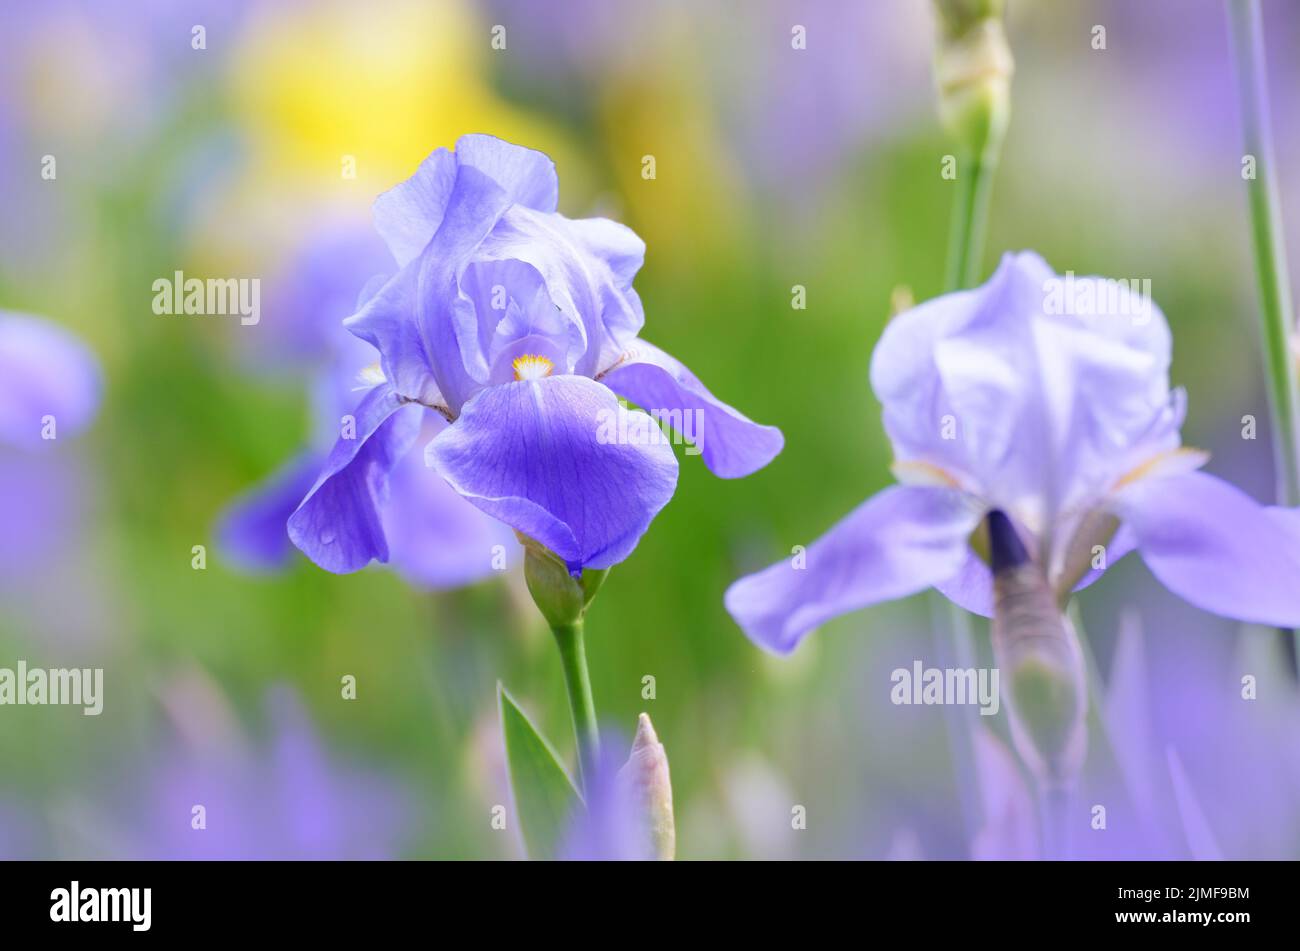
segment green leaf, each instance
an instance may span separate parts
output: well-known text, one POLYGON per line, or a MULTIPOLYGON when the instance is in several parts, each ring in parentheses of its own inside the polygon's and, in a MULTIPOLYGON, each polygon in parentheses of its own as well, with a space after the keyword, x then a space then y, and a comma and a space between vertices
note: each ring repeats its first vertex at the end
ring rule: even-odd
POLYGON ((510 779, 516 812, 528 856, 533 859, 553 859, 562 833, 582 799, 554 749, 501 684, 498 684, 499 707, 510 779))

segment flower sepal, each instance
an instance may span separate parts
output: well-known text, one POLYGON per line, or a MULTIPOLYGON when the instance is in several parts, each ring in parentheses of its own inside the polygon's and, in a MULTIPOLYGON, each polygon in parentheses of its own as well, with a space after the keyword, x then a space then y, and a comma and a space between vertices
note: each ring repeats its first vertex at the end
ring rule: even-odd
POLYGON ((524 570, 526 583, 531 596, 549 626, 553 628, 572 625, 581 618, 585 608, 586 596, 580 581, 572 575, 564 561, 547 547, 523 534, 516 532, 517 537, 525 549, 524 570))
POLYGON ((516 536, 525 549, 524 570, 527 587, 536 605, 550 627, 568 627, 579 622, 609 573, 609 569, 585 569, 575 574, 571 573, 564 560, 546 546, 516 531, 516 536))

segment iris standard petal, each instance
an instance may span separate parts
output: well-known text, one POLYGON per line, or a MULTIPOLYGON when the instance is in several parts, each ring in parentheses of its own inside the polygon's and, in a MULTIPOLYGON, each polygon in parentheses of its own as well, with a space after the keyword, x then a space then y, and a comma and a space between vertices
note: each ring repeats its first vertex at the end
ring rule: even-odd
POLYGON ((456 179, 457 164, 453 153, 443 147, 428 156, 410 178, 383 193, 375 200, 373 208, 375 226, 400 266, 404 266, 419 256, 439 228, 456 179))
POLYGON ((325 454, 309 451, 301 454, 275 471, 263 481, 234 500, 223 512, 218 523, 217 534, 221 553, 241 569, 252 571, 268 571, 284 567, 293 551, 287 529, 288 521, 313 486, 325 463, 325 454))
POLYGON ((472 166, 461 165, 441 226, 418 260, 418 274, 415 286, 415 318, 434 379, 451 412, 458 415, 462 404, 483 384, 471 374, 464 361, 461 337, 468 335, 472 343, 477 335, 477 322, 473 302, 460 291, 458 281, 472 254, 494 228, 511 203, 509 195, 489 177, 472 166))
POLYGON ((38 447, 45 441, 46 417, 53 418, 56 438, 77 433, 88 424, 98 409, 101 391, 101 372, 95 356, 78 337, 58 325, 33 317, 0 311, 0 441, 27 448, 38 447))
POLYGON ((474 253, 474 261, 519 260, 531 265, 542 277, 553 304, 567 316, 580 322, 586 332, 586 347, 574 367, 574 373, 592 376, 615 361, 632 342, 644 322, 644 315, 625 275, 640 258, 633 249, 642 247, 639 237, 622 225, 590 219, 579 224, 559 214, 543 214, 515 204, 500 217, 500 221, 474 253))
POLYGON ((758 424, 719 400, 681 363, 665 352, 643 340, 638 340, 630 347, 628 358, 602 377, 602 381, 617 393, 636 403, 662 423, 666 422, 699 448, 709 469, 722 478, 734 478, 746 476, 768 464, 783 449, 783 435, 776 427, 758 424))
POLYGON ((398 394, 427 406, 435 406, 444 403, 423 338, 414 319, 419 268, 418 261, 406 265, 361 305, 357 313, 344 321, 344 327, 379 351, 384 377, 398 394))
POLYGON ((1300 626, 1300 519, 1294 511, 1263 507, 1231 484, 1201 472, 1139 480, 1117 493, 1117 513, 1134 530, 1140 555, 1156 577, 1174 593, 1206 611, 1250 622, 1290 627, 1300 626))
POLYGON ((459 164, 476 168, 500 186, 508 196, 510 201, 544 213, 555 212, 558 202, 558 178, 553 161, 543 152, 507 142, 493 136, 481 134, 467 134, 456 142, 455 155, 459 164))
POLYGON ((382 527, 381 510, 387 498, 389 473, 398 460, 410 449, 419 433, 423 409, 401 400, 387 383, 368 392, 355 412, 355 432, 350 439, 342 435, 333 447, 313 488, 287 522, 289 538, 319 566, 336 574, 362 569, 370 560, 388 561, 388 548, 382 527))
POLYGON ((404 266, 419 257, 441 226, 462 167, 471 167, 497 185, 510 203, 518 203, 543 212, 554 212, 558 201, 558 180, 553 162, 543 153, 484 135, 467 135, 458 140, 454 153, 446 149, 438 149, 423 161, 411 178, 380 195, 374 204, 375 226, 400 265, 404 266))
POLYGON ((1169 390, 1170 335, 1164 318, 1154 303, 1131 290, 1129 283, 1089 277, 1057 276, 1037 254, 1005 255, 994 277, 978 289, 941 296, 896 317, 886 328, 871 360, 872 385, 883 406, 885 426, 899 460, 940 466, 1036 530, 1062 512, 1087 501, 1144 458, 1177 446, 1182 398, 1169 390))
POLYGON ((665 437, 645 414, 626 410, 606 386, 581 376, 559 376, 504 384, 485 389, 465 405, 460 418, 431 442, 426 459, 458 492, 483 511, 547 546, 565 560, 571 570, 609 567, 627 556, 676 488, 677 461, 665 437))
POLYGON ((892 486, 871 497, 806 549, 801 562, 789 558, 733 583, 725 595, 726 608, 756 644, 777 654, 789 654, 807 633, 830 618, 882 601, 904 597, 952 577, 960 568, 966 555, 968 538, 980 515, 959 492, 942 488, 892 486))

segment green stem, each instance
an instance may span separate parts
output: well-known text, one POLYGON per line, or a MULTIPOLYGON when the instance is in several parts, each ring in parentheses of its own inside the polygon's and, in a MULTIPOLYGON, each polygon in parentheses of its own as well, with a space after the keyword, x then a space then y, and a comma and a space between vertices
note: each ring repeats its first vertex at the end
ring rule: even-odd
POLYGON ((1247 181, 1255 265, 1260 297, 1260 314, 1270 412, 1272 417, 1280 503, 1289 506, 1300 505, 1300 439, 1297 432, 1300 406, 1295 363, 1289 347, 1292 301, 1288 277, 1269 116, 1262 24, 1258 0, 1229 0, 1229 18, 1243 127, 1244 152, 1255 159, 1255 176, 1247 181))
MULTIPOLYGON (((959 189, 952 213, 944 291, 949 292, 972 287, 979 281, 982 252, 989 214, 991 187, 1000 152, 1000 136, 991 136, 979 157, 966 161, 958 170, 959 189)), ((978 797, 978 769, 973 748, 973 731, 979 727, 973 712, 946 707, 945 721, 953 754, 959 798, 969 834, 973 838, 985 823, 978 797)), ((939 618, 939 604, 947 608, 947 644, 936 623, 937 646, 941 658, 953 655, 958 667, 974 667, 976 653, 969 615, 960 607, 936 592, 931 592, 932 618, 939 618)))
POLYGON ((554 626, 552 630, 560 653, 576 737, 581 780, 584 789, 594 775, 599 751, 599 737, 584 645, 583 622, 579 619, 571 624, 554 626))
MULTIPOLYGON (((969 841, 973 841, 985 824, 980 795, 979 767, 975 760, 974 731, 981 728, 975 708, 969 705, 944 705, 943 710, 945 726, 953 759, 956 791, 969 841)), ((930 594, 930 609, 938 667, 971 668, 975 667, 974 640, 969 617, 965 611, 935 591, 930 594)))
POLYGON ((958 169, 958 194, 953 208, 945 282, 945 293, 975 286, 981 275, 981 262, 990 202, 992 180, 996 169, 999 149, 992 145, 982 155, 969 158, 958 169))

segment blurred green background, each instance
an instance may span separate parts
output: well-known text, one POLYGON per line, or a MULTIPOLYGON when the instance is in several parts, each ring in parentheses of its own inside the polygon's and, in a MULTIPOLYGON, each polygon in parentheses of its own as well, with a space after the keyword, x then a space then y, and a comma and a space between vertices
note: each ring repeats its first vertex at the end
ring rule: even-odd
MULTIPOLYGON (((784 661, 762 655, 724 614, 721 594, 734 578, 789 553, 888 482, 890 453, 867 380, 868 360, 900 285, 922 300, 940 291, 953 186, 939 175, 949 145, 935 118, 930 73, 933 17, 921 0, 789 3, 268 3, 4 5, 4 215, 0 308, 43 315, 82 334, 104 363, 106 393, 97 423, 77 444, 77 529, 57 558, 0 586, 0 664, 104 666, 107 700, 98 719, 65 707, 0 710, 0 793, 29 855, 126 855, 165 818, 149 790, 150 765, 214 724, 177 714, 175 696, 209 696, 255 744, 268 733, 264 702, 270 684, 292 687, 333 760, 403 789, 411 817, 385 850, 404 857, 517 857, 517 840, 490 828, 490 807, 507 800, 494 704, 500 679, 570 756, 572 739, 559 661, 518 573, 455 592, 421 593, 381 566, 333 577, 299 557, 284 574, 248 577, 224 561, 212 533, 222 507, 289 457, 312 427, 307 375, 258 357, 281 315, 265 303, 322 206, 356 218, 431 151, 475 130, 548 151, 559 165, 561 212, 623 220, 648 242, 638 288, 647 309, 646 337, 683 359, 720 397, 786 433, 786 449, 769 468, 741 481, 716 480, 694 456, 683 456, 678 492, 629 560, 615 569, 588 619, 588 652, 601 721, 630 735, 639 711, 649 711, 671 759, 681 857, 965 855, 941 710, 888 708, 889 670, 932 654, 923 597, 839 619, 784 661), (262 277, 262 323, 154 316, 151 283, 177 271, 262 277), (42 155, 58 156, 57 181, 39 179, 42 155), (791 805, 807 806, 808 830, 790 830, 791 805), (357 676, 358 700, 340 699, 342 675, 357 676), (791 25, 807 25, 808 49, 791 49, 791 25), (207 545, 207 569, 192 569, 192 546, 207 545), (206 49, 192 49, 192 25, 206 23, 206 49), (791 308, 793 285, 806 287, 807 309, 791 308), (356 156, 356 179, 340 176, 341 157, 356 156), (506 26, 506 50, 490 46, 496 24, 506 26), (656 156, 655 180, 640 176, 645 154, 656 156), (641 698, 645 675, 656 678, 656 698, 641 698)), ((995 189, 985 275, 1003 250, 1035 248, 1058 270, 1148 279, 1175 332, 1174 382, 1190 390, 1186 442, 1220 450, 1210 467, 1266 499, 1272 489, 1269 442, 1236 439, 1243 413, 1265 416, 1224 12, 1211 0, 1011 5, 1008 29, 1017 61, 1012 124, 995 189), (1093 25, 1108 26, 1108 49, 1089 47, 1093 25)), ((1129 558, 1083 599, 1103 667, 1119 609, 1144 597, 1173 629, 1148 632, 1220 648, 1232 629, 1189 611, 1169 614, 1142 566, 1129 558)), ((1300 16, 1267 2, 1278 116, 1294 117, 1300 16)), ((1279 165, 1291 222, 1300 221, 1300 137, 1279 122, 1279 165)))

